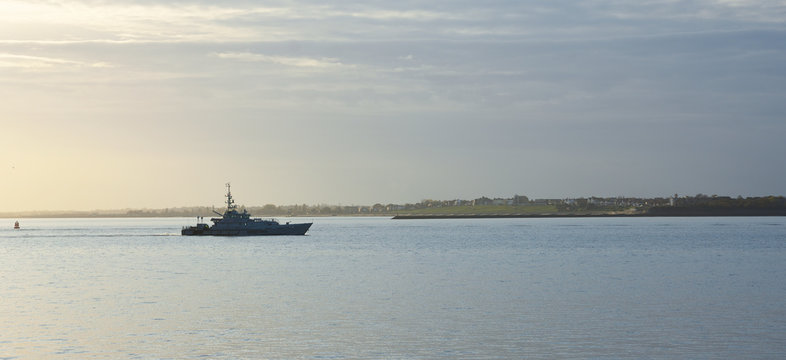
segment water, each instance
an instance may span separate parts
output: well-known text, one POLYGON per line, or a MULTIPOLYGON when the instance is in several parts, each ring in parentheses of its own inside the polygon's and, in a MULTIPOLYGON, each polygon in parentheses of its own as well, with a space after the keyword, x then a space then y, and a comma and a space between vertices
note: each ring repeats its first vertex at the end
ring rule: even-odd
POLYGON ((195 222, 191 219, 21 219, 22 230, 11 230, 14 219, 0 219, 0 359, 180 358, 325 359, 492 359, 617 358, 621 359, 726 358, 767 359, 786 356, 786 218, 680 218, 392 220, 384 218, 317 218, 307 237, 180 237, 179 227, 195 222))

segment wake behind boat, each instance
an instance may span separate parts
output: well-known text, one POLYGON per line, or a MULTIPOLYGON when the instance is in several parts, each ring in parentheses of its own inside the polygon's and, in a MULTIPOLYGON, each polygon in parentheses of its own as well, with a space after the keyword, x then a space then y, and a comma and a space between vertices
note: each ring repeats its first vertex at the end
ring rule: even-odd
POLYGON ((274 219, 251 218, 245 209, 241 212, 238 211, 231 194, 229 182, 226 184, 227 190, 227 208, 223 214, 217 213, 222 218, 211 218, 213 225, 211 226, 205 223, 198 222, 196 226, 184 227, 181 231, 181 235, 204 235, 227 236, 246 236, 269 235, 304 235, 313 223, 281 224, 274 219))

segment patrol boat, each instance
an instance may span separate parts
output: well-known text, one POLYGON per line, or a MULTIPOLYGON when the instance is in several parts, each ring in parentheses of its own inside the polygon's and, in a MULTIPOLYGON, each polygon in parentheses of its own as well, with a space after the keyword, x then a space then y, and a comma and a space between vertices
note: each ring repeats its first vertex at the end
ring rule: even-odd
POLYGON ((313 223, 281 224, 274 219, 269 219, 251 218, 249 213, 244 209, 242 213, 238 211, 231 194, 229 183, 226 183, 227 190, 226 199, 227 207, 223 214, 213 211, 217 214, 223 216, 220 218, 210 218, 214 225, 210 226, 205 223, 198 222, 196 226, 184 227, 181 231, 181 235, 203 235, 226 236, 245 236, 268 235, 304 235, 313 223))

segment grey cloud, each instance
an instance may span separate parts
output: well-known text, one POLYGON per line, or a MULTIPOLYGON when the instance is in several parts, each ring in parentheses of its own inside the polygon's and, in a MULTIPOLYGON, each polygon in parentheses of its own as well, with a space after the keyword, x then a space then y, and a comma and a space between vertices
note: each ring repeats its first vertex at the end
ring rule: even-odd
MULTIPOLYGON (((14 37, 0 34, 0 52, 21 59, 65 59, 70 70, 44 76, 5 68, 0 74, 8 104, 22 104, 22 93, 60 111, 39 117, 99 122, 166 124, 157 136, 171 140, 182 153, 203 151, 218 122, 229 131, 245 162, 253 163, 261 153, 284 154, 304 170, 314 165, 336 180, 344 175, 329 168, 372 171, 376 178, 395 183, 401 169, 409 178, 401 179, 431 197, 480 196, 474 189, 493 186, 499 195, 660 195, 674 193, 785 193, 778 180, 786 176, 775 155, 786 153, 783 142, 786 89, 786 29, 776 20, 784 6, 774 2, 738 2, 738 12, 726 2, 672 1, 551 1, 332 2, 294 1, 264 3, 275 11, 266 13, 256 2, 115 2, 111 4, 160 6, 163 12, 186 11, 168 24, 165 17, 133 19, 115 27, 98 23, 86 31, 60 37, 61 30, 14 37), (761 175, 747 186, 742 175, 723 175, 732 168, 761 175), (441 185, 461 175, 468 177, 467 184, 455 183, 447 193, 441 185), (72 65, 110 63, 112 69, 72 65), (201 141, 199 146, 184 140, 184 134, 201 141), (368 167, 381 159, 393 165, 368 167), (504 174, 485 184, 488 174, 504 174)), ((378 201, 339 194, 323 201, 378 201)), ((144 131, 127 125, 129 136, 145 139, 144 131)), ((303 197, 317 196, 320 184, 311 184, 316 189, 303 197)))

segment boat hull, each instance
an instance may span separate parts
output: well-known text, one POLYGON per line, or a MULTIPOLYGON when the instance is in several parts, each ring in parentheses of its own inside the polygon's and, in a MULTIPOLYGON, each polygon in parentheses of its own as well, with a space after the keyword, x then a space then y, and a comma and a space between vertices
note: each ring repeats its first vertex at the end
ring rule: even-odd
POLYGON ((304 235, 313 223, 302 223, 298 224, 288 224, 273 226, 267 226, 262 228, 244 227, 225 227, 215 226, 211 227, 201 226, 194 226, 181 229, 181 234, 188 236, 263 236, 286 235, 304 235))

